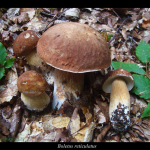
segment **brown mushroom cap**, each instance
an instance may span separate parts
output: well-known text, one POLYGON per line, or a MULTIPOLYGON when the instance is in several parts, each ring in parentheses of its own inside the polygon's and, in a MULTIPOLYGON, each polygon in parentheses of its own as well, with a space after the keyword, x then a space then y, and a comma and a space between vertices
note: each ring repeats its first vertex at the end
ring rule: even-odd
POLYGON ((31 70, 32 71, 27 71, 22 74, 18 79, 17 86, 18 86, 18 90, 22 93, 27 94, 25 95, 37 96, 43 93, 43 91, 44 93, 46 89, 48 85, 48 84, 43 76, 35 71, 31 70))
POLYGON ((133 87, 134 85, 134 78, 133 78, 131 73, 126 70, 119 68, 120 69, 113 70, 108 73, 105 77, 103 81, 103 83, 102 87, 103 91, 107 93, 111 93, 111 87, 112 83, 114 80, 115 79, 119 77, 123 78, 126 83, 126 85, 128 89, 129 92, 133 87))
POLYGON ((62 23, 55 25, 47 30, 41 37, 38 42, 37 47, 37 52, 42 59, 48 64, 58 69, 65 71, 76 73, 81 73, 95 71, 109 67, 111 62, 109 48, 106 41, 105 40, 101 35, 99 32, 85 24, 78 23, 74 22, 64 22, 66 23, 62 23))
POLYGON ((40 37, 40 34, 32 30, 28 30, 24 31, 20 34, 18 35, 13 44, 13 50, 15 54, 15 55, 19 56, 23 56, 30 52, 33 48, 35 48, 40 37))

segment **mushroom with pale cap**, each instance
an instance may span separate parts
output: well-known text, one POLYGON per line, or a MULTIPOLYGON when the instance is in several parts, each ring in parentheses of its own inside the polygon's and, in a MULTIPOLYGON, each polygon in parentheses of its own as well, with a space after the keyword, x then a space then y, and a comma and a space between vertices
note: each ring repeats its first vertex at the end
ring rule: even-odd
POLYGON ((58 110, 66 99, 66 92, 72 93, 77 101, 79 98, 78 93, 80 94, 83 89, 84 85, 84 73, 89 72, 101 70, 109 67, 111 62, 109 48, 105 40, 99 32, 85 24, 74 22, 64 22, 66 23, 61 23, 53 26, 43 33, 37 44, 37 52, 42 59, 48 64, 55 68, 54 77, 54 86, 53 97, 52 108, 55 109, 55 106, 58 110))
POLYGON ((102 87, 103 91, 107 93, 111 93, 110 98, 109 113, 110 121, 112 126, 116 131, 121 132, 126 131, 130 125, 130 96, 129 91, 133 88, 134 84, 134 80, 130 72, 127 71, 123 69, 117 69, 112 71, 111 71, 105 76, 102 87))
POLYGON ((48 86, 48 84, 43 76, 35 71, 31 70, 23 73, 18 79, 17 83, 18 89, 21 93, 21 99, 26 106, 29 110, 40 111, 42 111, 50 102, 50 98, 45 92, 45 91, 48 86))

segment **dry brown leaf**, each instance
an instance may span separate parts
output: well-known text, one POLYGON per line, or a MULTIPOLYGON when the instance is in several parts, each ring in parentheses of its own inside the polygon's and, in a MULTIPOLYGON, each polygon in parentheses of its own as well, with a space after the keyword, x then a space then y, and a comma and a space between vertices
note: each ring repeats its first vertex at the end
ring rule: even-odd
POLYGON ((140 39, 142 39, 142 37, 134 30, 133 30, 131 35, 135 38, 140 39))
POLYGON ((20 12, 24 12, 28 14, 30 21, 35 15, 35 9, 33 8, 20 8, 20 12))
POLYGON ((44 31, 47 25, 47 23, 40 20, 39 18, 35 17, 31 20, 31 21, 21 27, 22 29, 26 29, 27 27, 28 30, 32 30, 37 32, 41 32, 44 31))
POLYGON ((9 27, 9 31, 14 32, 20 31, 18 32, 23 31, 24 31, 21 27, 20 25, 15 24, 9 27))
POLYGON ((12 110, 10 105, 6 105, 6 106, 2 108, 2 117, 5 119, 11 118, 10 117, 12 114, 12 110))
POLYGON ((98 105, 99 108, 100 108, 100 111, 103 113, 103 115, 102 114, 98 114, 98 115, 101 115, 99 116, 99 120, 100 122, 103 121, 101 119, 104 118, 104 116, 105 116, 106 119, 106 122, 105 123, 107 123, 109 121, 109 106, 107 102, 99 101, 97 99, 96 102, 98 105), (103 116, 103 115, 105 115, 103 116), (100 120, 101 120, 101 121, 100 120))
POLYGON ((12 70, 10 70, 6 76, 6 78, 5 78, 7 82, 6 83, 6 89, 1 92, 0 93, 0 104, 3 104, 5 102, 10 102, 12 100, 13 96, 16 96, 18 91, 17 83, 18 77, 17 72, 15 72, 12 70))
POLYGON ((111 47, 110 49, 111 55, 111 60, 112 60, 116 58, 116 51, 115 47, 111 47))
POLYGON ((104 114, 101 112, 101 110, 98 105, 95 104, 95 108, 94 109, 96 118, 98 119, 98 124, 102 124, 106 122, 106 118, 104 114))
POLYGON ((9 135, 9 131, 6 126, 0 123, 0 132, 2 132, 2 134, 7 135, 9 135))
POLYGON ((101 142, 104 137, 108 131, 111 127, 111 125, 107 125, 98 136, 96 142, 101 142))
POLYGON ((132 23, 128 23, 128 24, 123 26, 124 29, 125 27, 126 31, 132 31, 135 27, 137 24, 137 20, 133 21, 132 23))
POLYGON ((19 127, 21 119, 22 112, 21 107, 21 105, 20 107, 17 103, 14 108, 12 113, 12 117, 8 120, 9 122, 10 124, 11 122, 10 132, 12 140, 14 140, 14 138, 18 132, 19 131, 19 127))
POLYGON ((78 108, 75 108, 69 123, 67 129, 69 131, 70 135, 76 132, 80 129, 80 117, 78 113, 78 108))
POLYGON ((93 132, 96 126, 96 123, 94 122, 92 122, 88 125, 90 126, 85 127, 79 131, 74 135, 72 136, 77 139, 77 142, 88 142, 92 141, 93 136, 93 132))
POLYGON ((70 120, 70 117, 67 117, 60 116, 53 118, 52 123, 53 126, 57 128, 61 128, 66 127, 66 129, 68 125, 70 120))
POLYGON ((127 40, 127 33, 125 28, 122 29, 122 34, 124 39, 127 40))

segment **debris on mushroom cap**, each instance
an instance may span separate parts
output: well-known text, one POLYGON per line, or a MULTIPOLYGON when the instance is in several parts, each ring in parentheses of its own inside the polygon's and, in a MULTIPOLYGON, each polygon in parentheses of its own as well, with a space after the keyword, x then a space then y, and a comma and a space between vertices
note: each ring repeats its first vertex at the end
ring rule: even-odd
POLYGON ((123 78, 125 80, 127 88, 128 88, 128 92, 129 91, 133 88, 134 84, 134 78, 133 78, 131 73, 124 69, 118 68, 120 69, 113 70, 109 72, 108 73, 105 77, 103 81, 103 83, 102 87, 104 92, 109 93, 111 92, 111 87, 112 83, 114 80, 115 79, 119 77, 123 78))
POLYGON ((33 96, 35 97, 27 95, 23 93, 21 93, 21 99, 26 107, 27 107, 27 109, 35 111, 41 111, 45 108, 47 107, 47 106, 50 102, 50 98, 44 91, 44 93, 38 96, 33 96))
POLYGON ((24 31, 20 34, 18 35, 13 44, 13 49, 14 53, 18 56, 23 56, 30 52, 33 48, 35 48, 39 39, 41 35, 38 33, 32 30, 28 30, 24 31))
POLYGON ((101 35, 99 32, 85 24, 78 23, 74 22, 64 22, 66 23, 61 23, 54 26, 50 28, 42 35, 37 44, 37 52, 42 59, 48 64, 54 67, 55 68, 65 71, 77 73, 81 73, 95 71, 109 67, 111 62, 109 48, 106 41, 105 40, 101 35))
POLYGON ((18 90, 22 93, 26 94, 27 95, 36 96, 41 94, 45 91, 48 86, 48 84, 43 76, 35 71, 31 70, 32 71, 27 71, 22 74, 18 79, 17 86, 18 86, 18 90))

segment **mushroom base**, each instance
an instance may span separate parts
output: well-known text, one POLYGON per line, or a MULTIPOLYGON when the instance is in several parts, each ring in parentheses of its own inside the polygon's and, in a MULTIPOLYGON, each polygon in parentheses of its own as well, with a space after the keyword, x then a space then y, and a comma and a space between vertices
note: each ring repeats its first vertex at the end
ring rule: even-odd
POLYGON ((109 112, 110 121, 112 125, 112 126, 116 131, 121 132, 126 130, 130 124, 130 95, 127 88, 126 83, 122 78, 118 78, 114 80, 112 84, 111 91, 110 99, 109 112))
POLYGON ((119 103, 119 106, 118 104, 117 109, 112 112, 110 120, 111 120, 111 124, 114 130, 116 130, 118 132, 123 132, 127 130, 130 125, 130 114, 129 107, 127 106, 121 105, 121 103, 119 103))
POLYGON ((83 90, 84 84, 84 74, 82 73, 74 73, 63 71, 56 69, 55 68, 54 77, 54 87, 53 96, 52 109, 55 109, 56 107, 58 110, 67 98, 66 92, 72 93, 75 98, 78 99, 79 99, 79 95, 77 94, 81 94, 79 93, 83 90))

